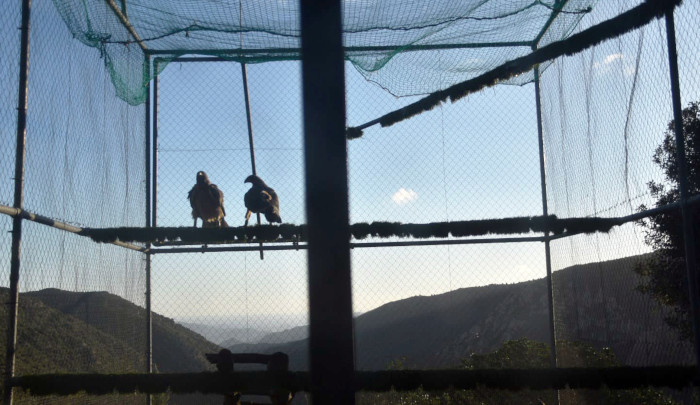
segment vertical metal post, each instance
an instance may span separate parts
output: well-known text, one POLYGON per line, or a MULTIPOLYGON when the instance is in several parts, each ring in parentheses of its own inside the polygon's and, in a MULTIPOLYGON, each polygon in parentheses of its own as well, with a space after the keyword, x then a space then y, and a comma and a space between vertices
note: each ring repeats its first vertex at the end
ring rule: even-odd
MULTIPOLYGON (((146 83, 146 93, 147 91, 145 106, 145 160, 146 180, 145 189, 146 193, 145 218, 145 223, 146 227, 150 227, 152 223, 151 210, 151 147, 151 110, 152 106, 151 89, 150 83, 146 83)), ((147 71, 146 74, 150 76, 150 70, 151 66, 150 61, 150 56, 146 54, 146 58, 144 66, 147 71)))
POLYGON ((666 27, 673 110, 676 153, 676 161, 678 169, 678 177, 683 227, 685 258, 691 306, 690 311, 694 336, 694 344, 696 360, 696 364, 700 369, 700 301, 697 276, 696 242, 692 222, 692 214, 687 204, 688 194, 688 175, 684 140, 682 112, 676 46, 673 7, 666 12, 666 27))
MULTIPOLYGON (((152 160, 150 169, 151 171, 149 180, 151 183, 151 202, 150 206, 151 214, 149 226, 153 227, 157 226, 157 208, 158 162, 158 149, 159 147, 158 134, 159 78, 158 76, 159 68, 158 64, 159 60, 155 57, 153 67, 153 94, 151 102, 152 114, 151 120, 152 122, 152 140, 150 144, 152 145, 152 160)), ((147 325, 147 344, 149 352, 148 355, 149 373, 152 373, 152 337, 151 284, 151 256, 148 252, 147 257, 146 277, 147 276, 146 284, 147 295, 146 299, 147 325)), ((151 398, 150 394, 147 398, 147 402, 151 402, 151 398)))
POLYGON ((257 175, 256 168, 256 164, 253 133, 249 94, 247 74, 247 68, 245 63, 241 63, 242 79, 244 90, 244 97, 246 113, 248 133, 249 145, 251 162, 252 172, 253 175, 257 175))
MULTIPOLYGON (((21 40, 17 115, 16 145, 14 183, 14 208, 22 209, 23 205, 25 154, 26 139, 28 78, 29 70, 29 56, 30 22, 31 0, 22 0, 21 40)), ((10 293, 8 305, 8 323, 6 345, 5 371, 3 400, 5 405, 11 405, 13 400, 13 390, 10 384, 10 380, 14 375, 17 338, 19 293, 19 281, 21 250, 22 217, 18 215, 13 217, 10 272, 10 293)))
MULTIPOLYGON (((542 123, 541 95, 540 88, 540 83, 539 66, 534 67, 534 77, 536 104, 537 125, 538 133, 539 161, 541 182, 541 188, 543 215, 548 217, 548 210, 546 184, 545 154, 542 123)), ((553 368, 557 368, 556 340, 554 311, 552 273, 549 232, 545 231, 544 236, 546 268, 546 274, 548 297, 549 327, 550 325, 550 352, 553 368)))
MULTIPOLYGON (((151 88, 150 83, 146 83, 146 89, 147 93, 145 109, 145 165, 146 171, 145 175, 146 181, 146 190, 145 223, 146 227, 151 227, 152 220, 151 213, 151 121, 151 88)), ((145 364, 146 373, 152 373, 152 321, 151 298, 151 253, 149 252, 145 254, 145 265, 146 287, 145 295, 146 317, 146 341, 145 364)), ((145 65, 146 73, 150 78, 150 56, 146 54, 145 65)), ((146 401, 147 405, 151 405, 152 399, 151 394, 146 394, 146 401)), ((150 249, 151 245, 150 243, 145 246, 150 249)))
MULTIPOLYGON (((152 366, 153 362, 152 351, 152 319, 151 296, 151 253, 149 252, 145 254, 146 256, 146 266, 145 270, 146 274, 146 317, 146 360, 145 358, 146 366, 146 373, 151 374, 153 370, 152 366)), ((152 403, 152 396, 149 392, 146 396, 146 404, 149 405, 152 403)), ((150 248, 150 244, 146 245, 150 248)))
POLYGON ((146 373, 152 373, 152 319, 151 296, 151 253, 146 253, 146 326, 147 330, 146 355, 146 373))
POLYGON ((308 228, 308 262, 309 276, 311 393, 314 405, 328 404, 341 405, 354 403, 354 349, 349 238, 348 189, 344 70, 340 0, 301 0, 302 61, 306 209, 308 228))
POLYGON ((153 94, 152 106, 153 112, 152 122, 153 120, 153 128, 152 132, 153 138, 152 144, 153 148, 152 175, 152 213, 151 226, 156 227, 157 225, 157 196, 158 168, 158 151, 159 147, 158 132, 158 116, 159 94, 159 84, 158 69, 159 59, 155 57, 154 62, 153 94))
MULTIPOLYGON (((246 64, 241 62, 242 79, 244 90, 244 96, 246 112, 248 134, 252 174, 257 175, 253 132, 252 127, 252 121, 248 86, 247 71, 246 64)), ((256 213, 257 219, 257 224, 261 225, 261 218, 260 213, 256 213)), ((261 248, 260 253, 260 260, 264 259, 264 252, 261 248)), ((262 248, 262 241, 260 245, 262 248)))

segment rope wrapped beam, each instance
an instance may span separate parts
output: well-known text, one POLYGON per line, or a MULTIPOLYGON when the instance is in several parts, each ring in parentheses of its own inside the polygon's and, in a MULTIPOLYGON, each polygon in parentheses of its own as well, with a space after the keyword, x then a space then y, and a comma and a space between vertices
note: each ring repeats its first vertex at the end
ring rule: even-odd
POLYGON ((538 64, 563 56, 573 55, 604 41, 615 38, 647 24, 653 20, 663 17, 667 11, 671 10, 681 4, 682 0, 646 0, 641 4, 620 15, 589 28, 564 40, 558 41, 542 47, 527 55, 507 62, 486 73, 469 80, 459 83, 448 88, 431 94, 413 103, 359 126, 347 128, 346 135, 348 139, 354 139, 363 136, 363 130, 378 123, 383 127, 387 127, 432 109, 449 99, 454 102, 466 96, 528 71, 538 64))
MULTIPOLYGON (((612 227, 639 220, 654 215, 665 214, 680 208, 680 202, 675 202, 652 208, 623 217, 603 218, 598 217, 566 218, 560 219, 553 215, 547 216, 520 217, 420 224, 405 224, 394 222, 357 223, 350 226, 353 239, 361 240, 368 237, 383 238, 393 237, 422 239, 435 238, 480 236, 492 234, 520 234, 532 232, 541 233, 548 231, 552 234, 551 240, 583 233, 609 232, 612 227)), ((306 241, 306 225, 288 224, 225 228, 164 227, 148 228, 131 227, 109 228, 81 228, 22 210, 0 205, 0 214, 18 216, 38 223, 92 238, 95 242, 110 243, 144 252, 146 248, 128 242, 152 243, 156 245, 170 243, 222 243, 297 242, 306 241)), ((691 206, 700 205, 700 193, 689 198, 686 203, 691 206)))
MULTIPOLYGON (((352 237, 358 241, 369 237, 382 238, 413 238, 417 239, 480 236, 491 234, 511 234, 542 233, 546 231, 556 235, 566 232, 570 234, 604 232, 609 232, 612 227, 626 223, 626 218, 601 218, 593 217, 560 219, 551 214, 550 216, 521 217, 418 224, 405 224, 397 222, 384 222, 358 223, 350 225, 352 237)), ((88 236, 97 242, 112 243, 116 241, 150 243, 156 244, 179 241, 193 243, 227 243, 292 242, 306 241, 307 234, 306 225, 283 224, 281 225, 263 225, 247 227, 213 228, 171 227, 142 228, 134 227, 106 228, 83 228, 81 234, 88 236)))
POLYGON ((284 372, 252 371, 225 374, 216 372, 159 374, 56 374, 30 375, 12 378, 11 385, 27 391, 34 396, 59 395, 72 395, 82 392, 92 395, 105 395, 114 393, 129 394, 137 392, 151 394, 170 392, 177 394, 184 393, 224 394, 234 391, 250 393, 262 393, 282 387, 288 387, 293 388, 292 392, 300 391, 304 385, 299 381, 300 377, 294 373, 284 372))
MULTIPOLYGON (((0 205, 0 214, 5 214, 13 217, 17 217, 37 223, 48 226, 65 231, 80 235, 85 235, 85 230, 82 228, 44 216, 32 213, 28 211, 3 205, 0 205)), ((147 251, 146 247, 134 245, 116 239, 105 242, 114 244, 118 246, 145 253, 147 251)))
MULTIPOLYGON (((650 367, 582 368, 474 370, 407 370, 364 372, 355 372, 355 391, 385 392, 393 389, 399 391, 409 391, 421 388, 427 391, 485 388, 517 390, 524 389, 595 389, 603 387, 614 389, 628 389, 647 386, 666 387, 679 390, 691 385, 698 386, 697 368, 693 366, 658 366, 650 367)), ((311 391, 309 372, 283 372, 249 371, 225 374, 212 372, 167 374, 52 374, 19 376, 11 378, 11 385, 24 390, 35 396, 60 395, 71 395, 84 392, 90 395, 145 393, 152 394, 166 392, 178 394, 190 393, 221 394, 235 391, 244 393, 265 392, 282 389, 292 392, 311 391)))

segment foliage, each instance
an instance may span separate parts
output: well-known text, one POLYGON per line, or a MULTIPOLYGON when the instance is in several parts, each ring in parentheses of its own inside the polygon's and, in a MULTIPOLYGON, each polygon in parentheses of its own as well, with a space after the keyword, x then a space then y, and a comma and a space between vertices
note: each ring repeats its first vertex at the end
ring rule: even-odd
POLYGON ((545 344, 525 338, 517 340, 511 340, 506 342, 497 350, 491 353, 481 354, 473 354, 468 358, 462 360, 463 367, 467 369, 494 369, 513 368, 517 369, 530 368, 546 368, 551 366, 550 348, 545 344))
MULTIPOLYGON (((71 292, 53 289, 22 293, 20 297, 16 365, 16 375, 87 373, 109 374, 118 373, 141 373, 144 369, 145 332, 135 325, 145 325, 145 314, 142 308, 107 292, 71 292)), ((217 346, 169 319, 154 313, 152 321, 153 325, 154 367, 156 372, 201 371, 212 368, 202 353, 219 350, 217 346)), ((97 397, 82 393, 64 396, 34 396, 17 388, 16 393, 17 404, 82 404, 89 403, 112 404, 143 404, 145 400, 144 394, 110 394, 97 397)), ((221 403, 220 395, 205 402, 202 395, 179 396, 163 393, 151 396, 154 404, 188 404, 221 403)), ((8 325, 8 306, 0 306, 0 324, 8 325)), ((0 301, 9 302, 9 290, 0 287, 0 301)), ((6 333, 1 333, 0 338, 0 347, 6 347, 6 333)), ((4 369, 4 355, 0 360, 0 368, 4 369)))
MULTIPOLYGON (((440 392, 429 392, 420 388, 416 390, 408 392, 401 392, 394 390, 384 393, 371 393, 359 392, 356 396, 356 404, 361 405, 442 405, 465 404, 479 403, 474 401, 474 397, 471 392, 460 390, 451 390, 440 392)), ((387 370, 406 370, 407 357, 403 356, 390 361, 387 365, 387 370)))
MULTIPOLYGON (((639 222, 645 227, 645 242, 654 249, 654 253, 648 261, 636 267, 635 271, 643 277, 643 282, 638 286, 639 290, 650 295, 658 302, 672 311, 664 318, 668 324, 678 331, 682 339, 692 340, 692 329, 689 316, 690 306, 684 255, 685 255, 681 211, 676 211, 655 215, 639 222)), ((648 183, 649 192, 656 201, 655 206, 660 207, 679 200, 680 194, 674 128, 675 123, 672 119, 668 124, 663 141, 657 148, 652 161, 663 170, 665 181, 661 183, 652 181, 648 183)), ((687 163, 687 180, 689 196, 700 193, 700 103, 694 102, 682 111, 682 122, 687 163)), ((691 213, 696 235, 700 235, 698 231, 698 208, 692 206, 691 213)), ((648 208, 641 205, 640 210, 648 208)))
MULTIPOLYGON (((524 338, 504 342, 502 346, 492 353, 480 354, 473 354, 468 358, 462 360, 462 367, 469 369, 512 369, 545 368, 551 367, 551 359, 549 346, 543 343, 524 338)), ((476 402, 471 403, 488 404, 531 404, 554 403, 555 391, 535 391, 528 389, 515 392, 511 391, 481 388, 472 393, 476 402)))
MULTIPOLYGON (((598 390, 560 390, 560 397, 561 403, 570 404, 595 404, 618 405, 635 404, 658 405, 671 405, 676 403, 660 390, 649 387, 641 387, 636 389, 624 390, 612 390, 604 387, 598 390)), ((584 342, 559 341, 557 345, 557 356, 560 362, 565 362, 567 367, 617 367, 622 365, 610 348, 606 347, 599 350, 584 342)))
MULTIPOLYGON (((49 373, 92 372, 106 373, 111 372, 135 372, 139 370, 141 356, 124 343, 87 325, 75 318, 69 317, 37 300, 22 295, 20 299, 18 339, 15 371, 17 375, 49 373)), ((87 403, 91 400, 84 394, 61 397, 30 397, 28 393, 16 389, 16 402, 24 404, 46 403, 57 404, 74 404, 87 403)), ((108 395, 103 398, 104 404, 129 404, 143 403, 144 399, 142 395, 126 396, 108 395)), ((7 325, 8 307, 3 305, 0 309, 0 323, 7 325)), ((4 303, 10 299, 7 289, 0 289, 0 298, 4 303)), ((0 347, 6 347, 6 333, 0 335, 0 347)), ((0 367, 4 368, 4 356, 0 361, 0 367)))
MULTIPOLYGON (((492 389, 481 387, 473 390, 451 390, 440 392, 430 392, 420 389, 411 392, 365 393, 358 393, 357 404, 445 405, 462 404, 496 405, 503 404, 531 404, 536 405, 556 403, 556 392, 545 390, 533 390, 525 389, 517 391, 492 389)), ((505 342, 502 346, 493 352, 482 354, 474 354, 462 360, 462 367, 468 369, 539 369, 552 367, 549 345, 525 338, 505 342)), ((596 390, 563 390, 559 392, 560 402, 564 404, 596 404, 619 405, 628 404, 671 405, 676 403, 661 391, 647 387, 629 390, 611 390, 607 388, 596 390)), ((580 342, 559 341, 557 345, 559 358, 564 358, 570 367, 616 367, 621 365, 610 348, 597 349, 586 343, 580 342)), ((404 356, 390 361, 386 369, 393 370, 403 370, 407 361, 404 356)))

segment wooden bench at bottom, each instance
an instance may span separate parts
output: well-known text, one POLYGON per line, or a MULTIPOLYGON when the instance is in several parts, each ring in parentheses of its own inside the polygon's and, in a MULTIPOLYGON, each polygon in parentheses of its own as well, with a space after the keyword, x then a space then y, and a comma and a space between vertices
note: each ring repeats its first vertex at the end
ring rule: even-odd
MULTIPOLYGON (((204 354, 209 362, 216 365, 218 371, 224 373, 229 373, 233 372, 235 364, 259 364, 266 365, 267 371, 275 372, 280 371, 288 371, 289 357, 285 353, 277 352, 269 355, 253 353, 233 353, 227 349, 223 349, 217 353, 210 353, 204 354)), ((252 395, 263 395, 268 396, 273 405, 285 405, 290 403, 293 398, 294 394, 287 390, 279 389, 264 393, 258 392, 233 392, 224 394, 224 400, 223 405, 255 405, 255 403, 249 402, 241 402, 241 395, 245 394, 252 395)))

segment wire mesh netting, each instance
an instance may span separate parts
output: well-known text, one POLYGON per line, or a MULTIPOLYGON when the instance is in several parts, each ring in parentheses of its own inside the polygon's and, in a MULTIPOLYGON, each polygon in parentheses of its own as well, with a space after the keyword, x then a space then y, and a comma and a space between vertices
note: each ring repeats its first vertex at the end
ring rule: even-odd
MULTIPOLYGON (((152 127, 157 138, 152 168, 147 166, 145 99, 151 74, 147 57, 110 2, 36 1, 33 5, 24 207, 28 210, 79 227, 143 226, 146 222, 148 169, 153 171, 155 226, 192 227, 193 220, 187 196, 201 170, 223 191, 227 222, 231 227, 244 225, 246 178, 254 169, 279 195, 283 223, 305 224, 301 70, 298 58, 297 4, 293 2, 227 4, 212 11, 208 5, 128 3, 127 17, 149 50, 167 50, 151 59, 159 76, 152 127), (224 56, 227 60, 187 61, 171 59, 189 52, 224 56), (249 128, 241 58, 245 58, 251 110, 249 128), (251 154, 249 129, 256 144, 251 154)), ((504 241, 500 235, 466 238, 447 237, 443 246, 378 246, 415 241, 397 237, 353 240, 352 263, 356 366, 360 370, 527 368, 550 368, 551 335, 556 337, 556 364, 561 367, 608 367, 694 364, 685 284, 664 292, 663 259, 677 269, 678 235, 665 235, 664 215, 601 232, 552 240, 553 297, 547 292, 547 263, 543 241, 504 241), (550 324, 549 298, 553 298, 554 325, 550 324)), ((521 86, 496 86, 390 126, 366 128, 362 138, 348 142, 350 223, 378 222, 425 223, 536 216, 543 214, 535 78, 533 70, 510 81, 521 86)), ((664 163, 672 151, 661 148, 673 118, 665 21, 661 19, 580 53, 539 65, 548 212, 559 217, 623 217, 679 198, 664 163)), ((394 97, 442 89, 631 9, 640 1, 492 2, 422 6, 345 2, 347 125, 358 125, 416 101, 419 97, 394 97), (515 40, 514 47, 495 47, 515 40)), ((159 245, 152 259, 153 357, 155 373, 214 371, 204 355, 226 347, 234 352, 288 353, 292 371, 309 369, 307 257, 303 246, 275 242, 264 246, 289 250, 256 251, 258 244, 195 246, 187 253, 174 253, 175 245, 159 245), (212 246, 249 251, 203 252, 212 246)), ((16 373, 125 373, 146 371, 146 269, 150 256, 24 220, 22 244, 20 318, 16 373)), ((691 393, 655 389, 576 391, 497 391, 480 387, 471 391, 360 393, 357 403, 682 403, 691 393)), ((697 36, 698 4, 687 2, 676 11, 682 104, 686 108, 699 99, 697 36)), ((0 83, 3 157, 0 164, 0 203, 12 206, 18 82, 14 79, 0 83)), ((18 390, 17 403, 143 403, 145 396, 34 397, 18 390)), ((19 40, 0 43, 3 77, 18 77, 19 40)), ((153 400, 177 404, 221 403, 221 396, 161 395, 153 400)), ((18 38, 19 6, 0 11, 5 38, 18 38)), ((12 219, 2 216, 0 245, 9 264, 12 219)), ((700 193, 700 182, 691 179, 691 194, 700 193)), ((9 281, 9 265, 0 274, 9 281)))
MULTIPOLYGON (((260 253, 255 251, 202 254, 164 254, 153 256, 153 310, 174 318, 176 322, 202 335, 207 345, 200 352, 216 352, 222 346, 235 352, 269 352, 272 346, 306 338, 307 312, 306 255, 304 251, 266 252, 264 261, 260 261, 260 253)), ((199 171, 204 171, 223 193, 227 222, 231 227, 244 225, 246 210, 242 197, 251 185, 243 182, 252 172, 241 65, 229 62, 211 63, 171 63, 158 78, 158 124, 156 225, 161 226, 193 226, 192 209, 187 197, 199 171)), ((298 63, 282 62, 247 66, 256 171, 281 197, 280 215, 285 223, 305 224, 303 195, 300 84, 291 78, 298 77, 298 63)), ((299 344, 295 350, 306 368, 307 347, 299 344)), ((154 355, 164 349, 164 356, 176 356, 166 348, 154 348, 154 355)), ((213 366, 200 364, 186 371, 198 371, 213 366)), ((212 398, 213 403, 219 403, 221 398, 212 398)), ((258 223, 254 215, 250 225, 258 223)), ((177 367, 166 371, 184 371, 177 367)))
POLYGON ((681 89, 681 100, 683 107, 700 99, 700 79, 697 73, 697 69, 693 69, 693 66, 697 66, 700 59, 700 55, 696 52, 700 39, 697 35, 695 29, 695 22, 698 16, 699 12, 696 4, 689 2, 685 4, 675 13, 674 12, 678 54, 679 72, 679 77, 681 89))
MULTIPOLYGON (((663 182, 662 167, 652 163, 656 148, 661 144, 669 121, 673 118, 664 20, 660 20, 620 38, 607 42, 573 57, 557 60, 542 77, 543 122, 547 151, 547 178, 550 212, 561 217, 604 216, 625 216, 639 211, 641 206, 654 207, 655 197, 649 185, 650 181, 663 182), (579 76, 584 80, 569 80, 579 76)), ((645 227, 628 224, 607 235, 580 236, 552 242, 552 259, 554 271, 585 263, 600 262, 567 283, 558 284, 555 293, 558 337, 563 340, 581 339, 593 341, 599 346, 611 346, 622 360, 622 364, 639 365, 692 362, 692 351, 688 341, 681 341, 663 321, 664 311, 652 297, 633 290, 644 282, 631 270, 643 263, 651 247, 645 244, 645 227), (620 310, 620 300, 635 302, 645 316, 643 322, 629 322, 633 314, 620 310), (599 283, 595 294, 585 293, 577 284, 599 283), (637 257, 629 260, 602 263, 619 257, 637 257), (581 332, 583 324, 590 328, 589 335, 581 332)), ((601 7, 601 20, 617 14, 620 6, 601 7)), ((692 9, 678 11, 678 15, 698 12, 692 9)), ((561 365, 566 366, 568 360, 561 358, 561 365)))
MULTIPOLYGON (((0 203, 9 206, 13 205, 14 175, 14 156, 17 125, 17 80, 0 80, 0 90, 3 94, 0 98, 0 147, 0 192, 0 203)), ((12 38, 16 39, 0 41, 0 76, 6 78, 18 78, 19 56, 19 31, 15 29, 20 25, 21 8, 19 4, 7 5, 0 10, 0 19, 2 23, 0 27, 0 34, 4 38, 12 38)), ((0 221, 0 255, 5 263, 0 269, 0 283, 4 303, 10 297, 6 287, 10 277, 9 264, 9 254, 11 246, 12 217, 1 215, 0 221)), ((2 321, 7 325, 7 307, 2 305, 2 321)), ((2 333, 2 347, 6 347, 6 333, 2 333)), ((4 331, 7 326, 2 326, 4 331)))
MULTIPOLYGON (((118 98, 98 52, 74 41, 51 2, 39 1, 33 3, 31 16, 27 127, 24 196, 24 207, 30 211, 77 227, 92 226, 143 225, 145 217, 145 108, 129 106, 118 98)), ((111 245, 98 245, 83 237, 24 220, 22 236, 19 319, 15 374, 20 375, 50 373, 124 373, 145 371, 146 334, 144 254, 111 245)), ((19 60, 20 2, 3 7, 3 77, 12 79, 3 81, 2 147, 2 203, 12 206, 19 60)), ((143 403, 144 395, 125 397, 113 395, 102 398, 80 395, 69 397, 32 397, 19 390, 14 403, 143 403)), ((10 233, 3 232, 3 301, 9 302, 10 233)), ((8 327, 7 306, 3 306, 3 331, 8 327)), ((3 218, 3 231, 10 231, 12 221, 3 218)), ((7 335, 2 332, 3 346, 7 335)))
MULTIPOLYGON (((665 21, 659 20, 640 29, 571 57, 557 60, 542 77, 543 124, 547 154, 547 184, 550 212, 560 217, 609 216, 625 216, 655 206, 659 195, 654 192, 653 184, 674 184, 675 180, 667 176, 662 165, 654 161, 673 116, 665 21)), ((645 269, 657 253, 651 253, 655 246, 649 244, 649 235, 658 235, 659 229, 631 222, 605 235, 582 235, 552 242, 556 336, 559 341, 558 366, 581 366, 581 357, 567 349, 568 342, 585 342, 596 348, 608 347, 614 355, 616 364, 640 366, 693 363, 692 336, 683 337, 684 333, 672 320, 679 309, 679 303, 663 299, 647 286, 654 274, 645 269)), ((678 30, 678 47, 684 105, 697 98, 696 75, 687 63, 697 58, 696 52, 686 48, 695 41, 678 30)), ((583 18, 581 29, 615 15, 631 5, 621 2, 596 8, 601 12, 583 18)), ((688 3, 675 13, 680 22, 697 14, 697 5, 688 3)), ((560 398, 563 403, 575 403, 587 397, 585 392, 569 393, 560 398)), ((687 283, 665 292, 671 295, 679 289, 686 293, 687 283)), ((663 284, 663 276, 651 282, 659 286, 663 284)))
MULTIPOLYGON (((2 155, 0 160, 1 166, 0 201, 6 205, 12 205, 14 184, 12 180, 14 176, 14 158, 16 130, 18 89, 17 80, 3 80, 0 84, 2 95, 0 102, 0 119, 3 124, 0 128, 2 145, 1 151, 2 155)), ((7 40, 0 42, 0 51, 3 56, 0 66, 0 76, 8 78, 17 78, 18 74, 20 49, 19 32, 16 28, 20 26, 21 7, 16 5, 4 7, 0 14, 3 21, 1 32, 3 38, 11 38, 15 40, 7 40)))
MULTIPOLYGON (((536 121, 533 102, 534 92, 531 87, 506 87, 436 111, 396 127, 367 132, 364 138, 349 144, 351 222, 381 221, 424 222, 539 214, 541 209, 536 121), (489 113, 501 93, 508 100, 497 108, 519 111, 512 120, 504 121, 489 113), (497 152, 515 145, 514 150, 500 157, 497 152)), ((426 336, 422 327, 408 331, 397 325, 403 344, 398 344, 393 334, 378 343, 376 333, 383 333, 394 324, 413 323, 423 314, 422 305, 407 301, 400 317, 394 311, 381 323, 373 319, 374 310, 390 302, 421 296, 453 293, 440 302, 452 317, 471 301, 470 292, 461 288, 539 279, 530 290, 512 292, 519 297, 502 303, 502 311, 535 293, 535 305, 523 307, 522 314, 535 320, 532 324, 506 333, 547 340, 544 252, 539 244, 495 244, 478 246, 354 249, 353 254, 354 306, 357 317, 358 369, 383 370, 397 360, 406 357, 406 366, 428 368, 452 366, 468 353, 450 332, 443 337, 426 336), (445 346, 437 356, 431 349, 438 343, 445 346)), ((308 370, 306 259, 305 251, 265 251, 264 260, 255 252, 157 254, 153 261, 154 311, 169 316, 213 342, 237 352, 265 352, 282 351, 290 355, 290 369, 308 370)), ((249 186, 242 182, 251 170, 241 71, 237 63, 172 62, 159 77, 157 219, 158 226, 191 226, 192 218, 186 196, 200 169, 223 191, 228 225, 241 226, 245 210, 242 197, 249 186)), ((298 62, 279 62, 247 66, 257 173, 278 191, 283 222, 304 223, 300 89, 289 77, 299 77, 298 62)), ((348 108, 350 121, 364 120, 396 106, 398 100, 366 81, 348 66, 348 108)), ((509 327, 488 324, 475 329, 461 339, 474 343, 473 350, 489 350, 495 342, 479 336, 509 327)), ((489 300, 506 290, 501 286, 486 294, 489 300)), ((384 239, 370 238, 361 242, 378 242, 384 239)))

